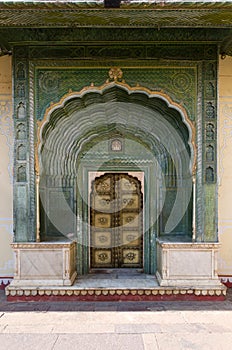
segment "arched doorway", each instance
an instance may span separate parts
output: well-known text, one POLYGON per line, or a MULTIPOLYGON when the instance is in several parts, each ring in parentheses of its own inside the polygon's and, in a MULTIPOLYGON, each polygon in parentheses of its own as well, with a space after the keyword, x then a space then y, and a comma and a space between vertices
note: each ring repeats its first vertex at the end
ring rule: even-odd
MULTIPOLYGON (((89 249, 93 242, 90 233, 90 228, 89 193, 88 180, 90 172, 102 172, 108 174, 122 174, 141 171, 144 175, 143 214, 143 238, 138 245, 143 241, 143 251, 134 266, 143 266, 145 273, 155 273, 157 260, 156 249, 156 237, 181 241, 190 241, 192 237, 192 169, 194 161, 194 155, 191 140, 191 127, 184 119, 184 115, 177 108, 170 105, 166 100, 155 95, 148 96, 147 91, 139 91, 131 92, 124 86, 118 86, 115 82, 102 91, 91 91, 83 95, 70 96, 51 112, 40 131, 39 155, 40 159, 40 194, 41 202, 40 223, 42 240, 74 239, 78 242, 77 261, 78 274, 86 274, 92 266, 100 265, 93 256, 94 248, 89 249)), ((122 258, 118 264, 115 258, 106 260, 105 266, 124 265, 122 258)), ((101 257, 106 257, 103 251, 101 257)), ((112 249, 111 254, 116 254, 112 249)))
POLYGON ((95 179, 92 183, 92 187, 90 195, 90 255, 91 257, 90 268, 131 268, 135 267, 139 268, 143 268, 143 196, 141 190, 141 183, 136 177, 123 173, 107 173, 95 179))

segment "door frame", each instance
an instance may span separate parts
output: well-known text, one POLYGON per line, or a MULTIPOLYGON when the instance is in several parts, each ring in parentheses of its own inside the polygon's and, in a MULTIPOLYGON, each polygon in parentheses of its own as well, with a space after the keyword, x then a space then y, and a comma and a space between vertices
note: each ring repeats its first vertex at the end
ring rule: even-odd
POLYGON ((137 160, 127 164, 104 164, 100 168, 96 159, 92 161, 93 164, 82 162, 79 168, 77 179, 77 183, 82 187, 82 193, 80 194, 77 187, 77 206, 78 210, 77 215, 77 270, 78 274, 88 274, 90 269, 90 246, 89 242, 90 238, 89 225, 89 209, 88 205, 89 201, 89 173, 103 172, 120 173, 140 172, 144 174, 143 195, 143 229, 144 233, 143 252, 143 267, 144 273, 151 274, 155 274, 156 272, 157 261, 156 250, 156 239, 158 235, 159 224, 158 220, 154 220, 159 204, 159 181, 154 181, 154 174, 155 170, 152 161, 148 160, 143 161, 137 160), (82 219, 78 221, 78 217, 82 219))

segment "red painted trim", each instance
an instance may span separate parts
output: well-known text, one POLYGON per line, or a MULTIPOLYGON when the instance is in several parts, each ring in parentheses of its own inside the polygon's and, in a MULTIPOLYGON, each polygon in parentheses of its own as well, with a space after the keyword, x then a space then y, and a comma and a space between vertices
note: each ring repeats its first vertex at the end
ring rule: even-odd
POLYGON ((188 295, 190 294, 179 294, 175 295, 98 295, 100 296, 94 295, 84 295, 86 296, 79 295, 75 295, 67 296, 69 295, 59 296, 50 295, 52 296, 42 295, 41 297, 40 295, 32 296, 7 296, 7 301, 12 302, 24 302, 33 301, 38 302, 43 301, 48 302, 52 302, 77 301, 75 302, 82 301, 86 302, 105 301, 224 301, 226 297, 224 295, 216 296, 212 296, 208 295, 204 296, 202 295, 198 296, 194 294, 188 295))
POLYGON ((232 288, 232 276, 230 275, 225 276, 221 275, 219 275, 219 277, 221 281, 221 283, 222 283, 228 288, 232 288))
POLYGON ((232 288, 232 282, 228 281, 220 281, 228 288, 232 288))
POLYGON ((5 288, 9 285, 12 280, 12 277, 3 277, 5 278, 0 278, 1 283, 0 286, 0 290, 5 290, 5 288), (2 280, 7 280, 7 281, 6 283, 2 280))

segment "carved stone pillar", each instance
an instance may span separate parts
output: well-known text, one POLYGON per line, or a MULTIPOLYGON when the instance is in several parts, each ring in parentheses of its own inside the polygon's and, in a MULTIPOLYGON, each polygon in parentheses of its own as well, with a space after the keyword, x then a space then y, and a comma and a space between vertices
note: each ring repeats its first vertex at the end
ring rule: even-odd
POLYGON ((29 85, 29 68, 28 47, 15 47, 13 59, 14 96, 14 116, 15 138, 14 161, 14 241, 21 242, 35 241, 35 194, 34 165, 34 155, 33 146, 34 142, 33 138, 34 132, 33 115, 30 110, 29 85))

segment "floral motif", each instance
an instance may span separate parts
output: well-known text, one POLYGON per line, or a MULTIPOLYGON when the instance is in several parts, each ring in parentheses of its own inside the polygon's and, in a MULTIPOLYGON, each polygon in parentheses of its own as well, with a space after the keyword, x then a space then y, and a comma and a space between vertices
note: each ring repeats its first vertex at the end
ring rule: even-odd
POLYGON ((136 256, 136 254, 132 252, 130 252, 126 254, 125 257, 130 261, 131 261, 135 260, 136 256))
POLYGON ((107 240, 107 236, 102 235, 98 237, 98 238, 100 242, 101 243, 105 243, 107 240))
POLYGON ((130 198, 124 198, 123 200, 123 204, 126 205, 133 205, 134 203, 134 199, 130 198))
POLYGON ((108 223, 108 219, 104 217, 100 217, 98 220, 99 223, 102 224, 107 224, 108 223))
POLYGON ((103 262, 107 260, 108 258, 108 254, 106 253, 102 253, 98 254, 98 256, 99 260, 103 262))
POLYGON ((178 92, 182 92, 182 93, 190 89, 192 85, 192 83, 190 75, 186 73, 176 73, 173 78, 173 81, 172 81, 174 89, 178 91, 178 92))
POLYGON ((129 216, 126 218, 126 222, 129 223, 133 221, 134 219, 134 217, 133 216, 129 216))
POLYGON ((109 75, 110 79, 114 79, 112 80, 117 81, 122 78, 123 74, 122 70, 118 67, 112 67, 109 71, 109 75))
POLYGON ((131 241, 135 240, 136 236, 131 234, 128 234, 126 237, 126 238, 129 242, 133 242, 131 241))
POLYGON ((110 186, 107 182, 103 181, 98 184, 98 188, 96 189, 104 191, 109 190, 110 186))

